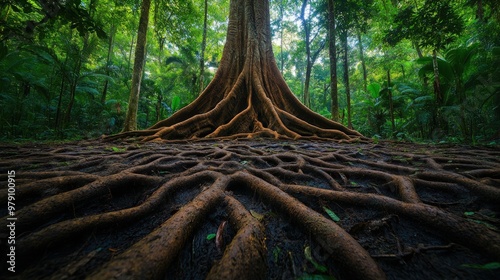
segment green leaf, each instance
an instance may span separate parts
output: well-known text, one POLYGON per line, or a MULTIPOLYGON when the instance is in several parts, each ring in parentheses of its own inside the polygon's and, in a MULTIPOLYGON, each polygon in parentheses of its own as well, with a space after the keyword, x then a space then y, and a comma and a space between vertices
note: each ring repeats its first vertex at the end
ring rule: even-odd
POLYGON ((376 98, 380 96, 379 92, 380 94, 381 85, 377 83, 370 83, 372 84, 368 85, 367 89, 372 97, 372 98, 376 98))
POLYGON ((323 207, 324 211, 328 214, 333 221, 338 222, 340 221, 340 218, 331 210, 326 207, 323 207))
POLYGON ((114 146, 112 147, 111 147, 108 149, 114 152, 125 152, 126 150, 126 148, 119 148, 114 146))
POLYGON ((312 263, 316 269, 317 270, 321 272, 326 272, 327 270, 327 268, 326 267, 319 264, 315 261, 314 260, 312 256, 310 247, 308 245, 304 250, 305 257, 308 261, 312 263))
POLYGON ((211 240, 215 238, 216 236, 216 234, 214 233, 210 233, 212 234, 208 234, 206 238, 207 240, 211 240))
POLYGON ((180 110, 180 97, 177 95, 175 95, 172 100, 171 108, 174 112, 178 110, 179 108, 180 110))
POLYGON ((464 215, 467 216, 471 216, 475 214, 475 212, 464 212, 464 215))
POLYGON ((264 217, 265 216, 253 210, 250 210, 251 215, 259 221, 261 221, 264 217))
POLYGON ((479 269, 486 270, 491 270, 500 269, 500 262, 493 262, 482 265, 478 264, 466 264, 460 265, 463 267, 479 269))

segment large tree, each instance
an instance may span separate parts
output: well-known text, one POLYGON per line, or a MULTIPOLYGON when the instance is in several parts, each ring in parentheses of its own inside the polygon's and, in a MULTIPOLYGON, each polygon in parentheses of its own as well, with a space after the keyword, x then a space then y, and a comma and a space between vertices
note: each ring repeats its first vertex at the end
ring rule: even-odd
MULTIPOLYGON (((5 182, 0 201, 9 201, 9 208, 0 208, 0 227, 9 229, 9 240, 16 236, 15 256, 16 273, 11 276, 21 279, 49 278, 126 279, 331 279, 330 275, 343 279, 384 279, 386 274, 389 279, 429 279, 442 278, 493 279, 495 263, 500 257, 498 209, 500 202, 498 151, 492 148, 432 147, 410 143, 355 143, 346 145, 328 141, 272 141, 252 140, 222 141, 211 139, 204 141, 128 144, 98 141, 73 143, 65 145, 0 145, 0 181, 5 182)), ((233 135, 240 136, 270 135, 278 137, 313 136, 315 132, 319 137, 360 137, 357 133, 319 117, 303 107, 290 92, 277 72, 270 47, 267 0, 233 0, 231 7, 230 27, 223 61, 215 80, 194 104, 150 130, 119 135, 143 135, 150 139, 233 135)))
POLYGON ((228 137, 244 137, 265 136, 294 139, 306 137, 342 139, 348 141, 362 137, 359 133, 333 121, 327 119, 315 113, 300 103, 286 84, 277 67, 272 49, 269 8, 268 0, 232 0, 230 6, 230 12, 226 43, 218 70, 213 80, 195 101, 169 118, 158 123, 146 130, 121 134, 114 137, 133 136, 145 136, 144 140, 228 137))

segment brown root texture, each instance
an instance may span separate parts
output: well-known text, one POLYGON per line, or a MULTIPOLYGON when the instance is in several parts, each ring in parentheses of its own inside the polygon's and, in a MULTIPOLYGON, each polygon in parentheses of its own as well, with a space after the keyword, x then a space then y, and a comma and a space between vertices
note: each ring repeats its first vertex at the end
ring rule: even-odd
MULTIPOLYGON (((53 278, 62 279, 111 279, 115 278, 142 279, 272 279, 333 276, 337 279, 448 279, 452 278, 493 279, 497 271, 476 268, 500 260, 499 206, 500 202, 500 152, 496 149, 473 147, 433 146, 387 142, 340 144, 335 141, 238 140, 210 140, 179 143, 148 143, 123 145, 106 142, 82 142, 57 146, 3 146, 0 180, 7 181, 7 171, 14 167, 16 172, 16 270, 15 279, 53 278)), ((2 227, 6 227, 8 211, 2 207, 2 227)), ((5 202, 9 194, 3 183, 1 197, 5 202)))
POLYGON ((268 1, 254 0, 232 0, 230 6, 230 12, 226 42, 219 67, 212 81, 196 100, 167 119, 161 121, 146 130, 128 132, 105 137, 106 141, 133 137, 148 141, 159 141, 177 139, 219 138, 257 138, 261 137, 279 139, 333 139, 347 142, 368 140, 359 133, 312 111, 301 103, 286 84, 276 64, 272 49, 268 1))

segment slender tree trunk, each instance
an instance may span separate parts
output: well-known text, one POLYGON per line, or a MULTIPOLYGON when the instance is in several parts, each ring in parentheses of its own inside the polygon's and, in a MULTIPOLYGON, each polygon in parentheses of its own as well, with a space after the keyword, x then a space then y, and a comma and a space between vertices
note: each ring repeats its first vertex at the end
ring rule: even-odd
POLYGON ((348 53, 347 30, 342 32, 343 55, 344 81, 346 94, 347 106, 347 114, 348 128, 352 129, 352 122, 351 115, 352 117, 351 108, 350 84, 349 78, 349 74, 348 53))
POLYGON ((56 111, 55 124, 55 129, 60 129, 61 125, 61 120, 62 102, 62 98, 64 93, 65 85, 65 75, 61 75, 61 82, 58 100, 58 103, 56 111))
POLYGON ((280 17, 279 25, 280 33, 280 71, 283 76, 284 74, 284 64, 283 45, 283 35, 284 33, 282 24, 284 12, 283 13, 284 7, 283 0, 281 0, 280 7, 279 5, 280 17))
POLYGON ((419 58, 423 58, 424 57, 422 51, 420 47, 417 43, 414 43, 414 46, 416 51, 419 58))
POLYGON ((134 67, 132 77, 132 82, 130 95, 128 108, 124 124, 123 132, 132 131, 137 129, 137 116, 139 99, 140 89, 144 65, 147 33, 151 0, 142 0, 141 12, 138 31, 136 48, 135 52, 134 67))
POLYGON ((80 79, 81 71, 82 66, 86 60, 86 53, 88 52, 87 48, 88 48, 89 35, 90 34, 86 33, 83 39, 83 45, 81 50, 78 55, 77 61, 73 71, 70 90, 70 97, 68 105, 65 114, 63 125, 67 125, 71 119, 71 113, 74 105, 76 94, 76 90, 80 79))
MULTIPOLYGON (((417 43, 413 42, 413 44, 417 53, 418 56, 421 60, 424 57, 422 51, 420 47, 417 43)), ((424 76, 423 79, 424 87, 426 90, 429 86, 429 82, 427 76, 424 76)))
POLYGON ((156 122, 160 121, 161 119, 162 107, 163 97, 163 93, 161 90, 158 94, 157 102, 155 108, 156 106, 156 122))
POLYGON ((360 59, 362 67, 363 77, 363 88, 366 93, 367 91, 367 71, 364 53, 364 49, 363 49, 361 32, 358 30, 357 34, 358 38, 359 45, 360 59))
POLYGON ((444 101, 443 95, 442 95, 440 83, 439 70, 437 58, 437 52, 434 48, 432 58, 433 62, 434 78, 434 94, 435 94, 438 106, 442 106, 444 101))
POLYGON ((200 59, 200 64, 199 85, 199 90, 200 88, 199 94, 201 94, 204 88, 204 67, 205 61, 204 59, 206 46, 207 32, 208 12, 208 0, 204 0, 204 15, 203 32, 201 48, 200 59))
MULTIPOLYGON (((110 74, 110 70, 113 51, 114 42, 114 38, 116 31, 116 27, 114 23, 113 23, 111 27, 109 36, 108 45, 108 50, 106 62, 106 69, 105 73, 108 77, 110 74)), ((104 104, 106 100, 108 87, 109 85, 109 81, 110 80, 106 79, 104 85, 101 97, 101 103, 104 104)))
POLYGON ((307 5, 308 0, 304 0, 302 5, 300 19, 301 17, 302 26, 304 30, 305 40, 304 38, 305 43, 306 53, 306 73, 303 92, 303 101, 306 106, 310 108, 310 97, 309 90, 310 80, 312 69, 312 65, 310 43, 310 33, 309 24, 305 17, 305 12, 307 5))
POLYGON ((63 124, 65 126, 70 122, 72 109, 74 104, 76 93, 76 89, 80 75, 81 64, 81 60, 80 58, 74 70, 73 80, 71 81, 70 94, 69 101, 65 114, 63 124))
POLYGON ((336 38, 335 13, 334 0, 328 0, 328 26, 329 48, 330 70, 330 74, 331 108, 332 120, 338 121, 339 115, 338 90, 338 86, 337 85, 338 81, 337 72, 337 61, 336 38))
POLYGON ((392 131, 394 134, 395 128, 394 111, 393 100, 392 91, 391 80, 391 76, 390 69, 387 69, 387 85, 389 101, 390 118, 391 118, 392 131))

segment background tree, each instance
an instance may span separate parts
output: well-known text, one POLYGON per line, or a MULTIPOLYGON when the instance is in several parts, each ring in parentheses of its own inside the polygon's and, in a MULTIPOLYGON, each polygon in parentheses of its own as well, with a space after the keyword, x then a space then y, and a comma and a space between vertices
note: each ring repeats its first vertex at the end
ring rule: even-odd
POLYGON ((137 42, 135 50, 134 66, 132 76, 130 96, 128 104, 128 108, 124 123, 123 132, 132 131, 137 129, 137 113, 139 102, 139 97, 146 53, 147 30, 148 28, 150 7, 151 5, 151 0, 142 0, 139 24, 137 36, 137 42))
POLYGON ((463 22, 452 6, 450 1, 425 1, 421 7, 415 7, 411 6, 400 11, 395 20, 396 25, 395 29, 391 30, 387 38, 391 45, 405 38, 413 41, 420 47, 428 47, 432 50, 434 77, 434 91, 438 105, 441 105, 444 100, 441 89, 439 77, 439 68, 437 62, 437 52, 454 41, 463 30, 463 22))
POLYGON ((329 48, 330 74, 331 108, 331 112, 332 120, 338 121, 339 113, 338 93, 338 89, 337 82, 338 84, 337 71, 337 55, 336 40, 337 32, 336 34, 335 11, 335 4, 333 0, 328 0, 328 36, 329 48))
MULTIPOLYGON (((1 104, 7 104, 0 114, 0 119, 7 129, 2 129, 0 139, 67 139, 91 137, 117 132, 122 128, 131 88, 131 78, 141 1, 83 0, 79 1, 52 2, 62 7, 55 16, 27 31, 28 22, 39 23, 46 15, 44 8, 36 1, 4 1, 1 14, 3 35, 0 47, 1 104), (98 29, 107 31, 108 38, 98 35, 98 29), (79 58, 83 58, 80 71, 76 71, 79 58), (89 35, 84 49, 85 34, 89 35)), ((358 8, 348 35, 348 63, 353 126, 367 136, 394 137, 417 140, 460 141, 494 141, 497 130, 494 125, 495 97, 484 99, 480 92, 496 92, 495 79, 491 74, 495 72, 493 49, 499 45, 500 31, 495 1, 475 1, 453 2, 452 8, 464 21, 464 30, 453 42, 438 51, 438 61, 444 58, 448 50, 469 46, 477 42, 480 46, 464 76, 464 81, 471 81, 465 91, 465 106, 470 114, 483 112, 476 126, 467 121, 467 132, 474 126, 479 132, 465 138, 452 110, 459 105, 454 98, 454 82, 448 83, 444 74, 439 74, 444 100, 442 105, 431 104, 437 100, 433 90, 434 73, 426 71, 422 79, 418 74, 423 64, 416 58, 432 58, 432 48, 420 46, 415 40, 403 40, 394 47, 384 43, 385 31, 400 11, 412 5, 417 9, 425 4, 423 0, 397 2, 376 0, 369 7, 369 20, 362 20, 365 9, 358 8), (365 85, 375 83, 386 87, 387 69, 391 70, 395 131, 393 131, 386 94, 381 93, 375 99, 365 85), (480 3, 483 8, 483 20, 476 16, 480 3), (367 22, 366 34, 358 25, 367 22)), ((144 65, 143 76, 148 92, 139 97, 137 124, 139 129, 143 129, 160 119, 166 118, 195 99, 199 93, 201 46, 203 40, 204 0, 152 2, 152 23, 148 30, 147 56, 144 65)), ((300 16, 302 1, 271 1, 271 22, 273 47, 280 70, 290 89, 302 100, 307 69, 305 44, 300 16)), ((211 80, 219 66, 226 33, 228 1, 212 1, 208 7, 206 51, 204 57, 204 87, 211 80)), ((326 93, 334 87, 328 74, 329 64, 328 52, 320 52, 311 70, 309 88, 311 109, 328 118, 332 117, 331 109, 332 95, 326 93)), ((319 5, 312 2, 311 11, 326 15, 326 3, 319 5)), ((339 101, 340 112, 347 112, 347 99, 342 96, 339 101)), ((340 78, 338 85, 339 94, 345 97, 345 88, 340 78)), ((340 121, 348 125, 347 114, 343 113, 340 121)), ((325 40, 325 32, 315 38, 325 40)), ((342 74, 344 67, 335 70, 342 74)))
POLYGON ((306 56, 306 69, 303 94, 303 102, 307 107, 311 106, 309 90, 312 70, 314 64, 326 43, 326 36, 321 34, 324 29, 324 24, 320 24, 325 21, 320 19, 325 15, 321 12, 325 9, 321 7, 313 7, 313 2, 307 0, 303 0, 301 10, 300 16, 304 37, 306 56), (311 50, 313 44, 314 42, 316 46, 315 50, 311 50))
POLYGON ((347 123, 348 127, 352 128, 351 84, 349 78, 349 49, 348 42, 349 32, 356 32, 356 29, 361 29, 365 27, 359 23, 366 23, 370 16, 370 8, 372 1, 368 0, 359 1, 357 0, 343 0, 336 2, 336 10, 337 14, 336 17, 338 24, 338 32, 342 48, 343 74, 343 81, 346 95, 347 109, 347 123))

